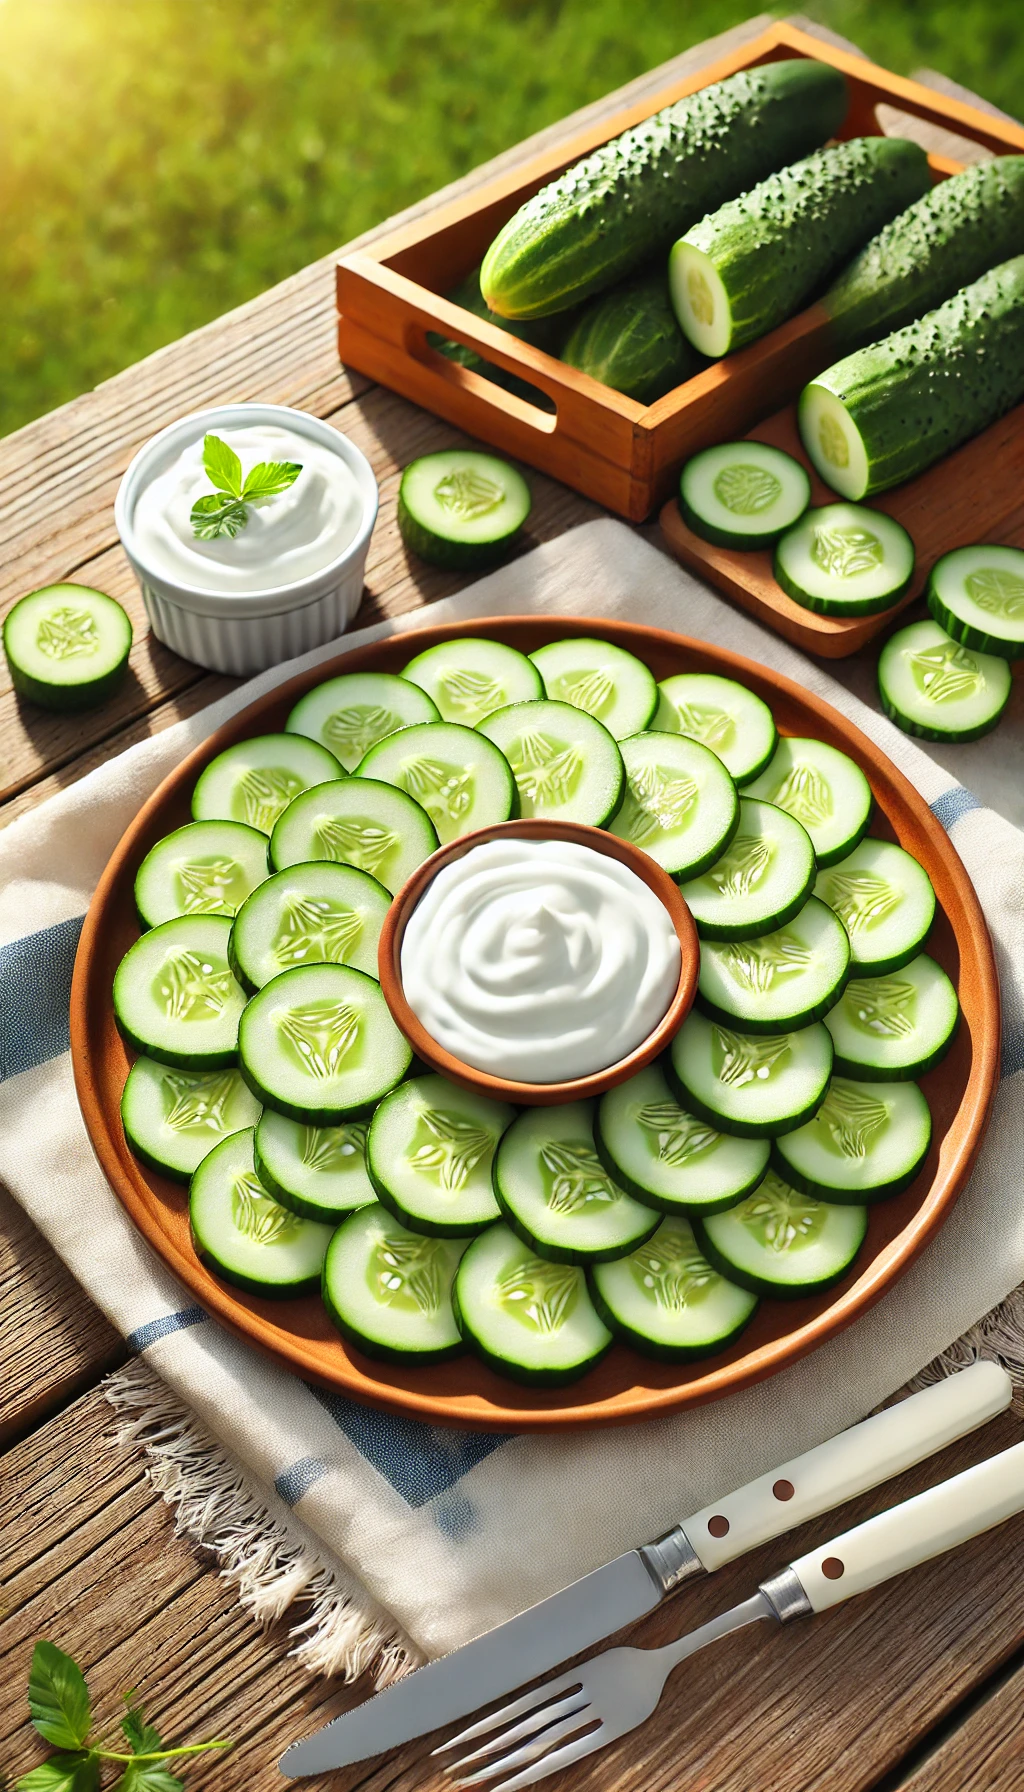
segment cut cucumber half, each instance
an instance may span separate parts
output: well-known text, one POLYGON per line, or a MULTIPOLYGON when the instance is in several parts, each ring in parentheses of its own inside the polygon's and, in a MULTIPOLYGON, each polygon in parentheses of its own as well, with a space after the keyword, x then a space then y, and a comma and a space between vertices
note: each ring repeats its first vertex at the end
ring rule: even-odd
POLYGON ((555 1262, 592 1262, 622 1256, 653 1232, 659 1217, 651 1208, 636 1201, 617 1184, 598 1155, 594 1139, 595 1103, 585 1102, 525 1110, 503 1136, 494 1160, 493 1177, 494 1192, 508 1225, 540 1256, 555 1262))
POLYGON ((378 881, 392 896, 440 843, 434 825, 420 804, 392 784, 362 777, 353 777, 318 786, 295 799, 276 824, 270 841, 269 858, 274 872, 312 861, 326 860, 352 866, 378 881))
POLYGON ((264 986, 247 1004, 239 1027, 238 1048, 242 1075, 262 1103, 287 1116, 319 1126, 333 1126, 367 1111, 404 1077, 412 1060, 412 1050, 396 1026, 377 981, 345 965, 323 964, 287 970, 264 986))
POLYGON ((189 1218, 193 1244, 200 1261, 216 1276, 251 1293, 270 1298, 293 1298, 316 1291, 334 1227, 304 1218, 279 1203, 262 1185, 254 1166, 252 1128, 228 1136, 204 1158, 191 1179, 189 1194, 189 1218))
POLYGON ((886 513, 852 504, 835 504, 808 511, 779 541, 775 550, 773 571, 777 583, 797 604, 817 613, 840 616, 869 615, 889 609, 907 591, 913 576, 915 556, 913 541, 905 529, 886 513))
POLYGON ((102 592, 75 584, 59 584, 36 590, 15 603, 3 623, 3 644, 13 687, 19 695, 50 711, 73 712, 96 706, 112 695, 124 676, 133 639, 132 624, 121 605, 102 592))
POLYGON ((125 1136, 132 1151, 143 1163, 176 1181, 187 1182, 203 1158, 229 1134, 255 1125, 261 1109, 236 1070, 190 1071, 172 1068, 140 1056, 131 1068, 122 1094, 120 1110, 125 1136))
POLYGON ((358 777, 386 782, 409 794, 427 814, 443 844, 471 831, 513 818, 518 808, 516 784, 508 763, 500 751, 475 728, 440 722, 418 725, 382 741, 368 753, 358 768, 358 777))
POLYGON ((141 925, 147 929, 184 914, 216 913, 234 916, 249 894, 269 876, 266 834, 239 822, 211 821, 187 824, 161 839, 147 854, 136 875, 134 890, 135 905, 141 925))
POLYGON ((879 697, 884 713, 905 732, 928 740, 957 742, 978 739, 995 727, 1005 710, 1012 690, 1012 675, 1006 659, 959 644, 936 621, 928 619, 898 630, 886 643, 879 656, 877 674, 879 697))
POLYGON ((230 938, 230 959, 237 978, 252 993, 285 970, 316 963, 345 963, 377 979, 378 973, 378 939, 392 900, 389 893, 376 879, 353 867, 321 860, 293 866, 270 877, 245 901, 235 919, 230 938))
POLYGON ((367 1147, 367 1167, 380 1203, 413 1231, 439 1235, 473 1235, 500 1217, 490 1175, 498 1142, 515 1117, 515 1109, 454 1085, 438 1074, 407 1079, 378 1105, 371 1123, 367 1147))
POLYGON ((434 1362, 460 1354, 464 1346, 453 1308, 452 1289, 465 1242, 414 1234, 376 1203, 352 1214, 337 1228, 323 1266, 322 1295, 326 1311, 340 1332, 368 1357, 399 1363, 434 1362))
POLYGON ((823 1017, 835 1003, 847 977, 850 963, 850 942, 842 922, 824 902, 811 895, 795 918, 783 927, 754 939, 702 942, 697 998, 704 1012, 725 1025, 756 1034, 794 1031, 823 1017))
POLYGON ((653 723, 654 731, 683 734, 715 752, 739 787, 746 786, 768 766, 779 742, 773 715, 765 702, 738 682, 712 674, 679 674, 663 681, 659 686, 659 704, 653 723))
POLYGON ((376 1200, 365 1164, 366 1122, 349 1121, 335 1127, 315 1127, 265 1109, 255 1129, 254 1162, 260 1181, 281 1204, 303 1216, 335 1224, 352 1211, 376 1200))
POLYGON ((788 453, 761 442, 746 440, 711 447, 692 457, 683 468, 680 485, 680 508, 685 522, 694 533, 717 545, 750 550, 769 546, 801 517, 811 501, 810 479, 804 467, 788 453))
POLYGON ((741 798, 738 828, 725 851, 701 877, 683 883, 682 892, 702 939, 740 941, 776 930, 798 914, 812 889, 815 877, 815 855, 809 836, 801 824, 779 807, 751 798, 741 798))
POLYGON ((404 544, 428 563, 450 570, 474 570, 494 564, 508 554, 530 513, 532 502, 529 486, 517 469, 498 457, 470 450, 448 450, 425 456, 411 462, 403 472, 398 495, 398 525, 404 544))
POLYGON ((954 640, 967 647, 1010 660, 1024 656, 1024 551, 1013 546, 980 544, 957 549, 941 557, 932 568, 927 589, 927 603, 932 616, 954 640))
POLYGON ((914 1181, 928 1152, 932 1130, 931 1114, 924 1095, 914 1082, 870 1083, 834 1077, 822 1106, 810 1123, 776 1140, 772 1149, 776 1170, 792 1187, 829 1202, 865 1203, 896 1195, 914 1181))
POLYGON ((228 954, 231 920, 224 915, 192 915, 167 921, 148 931, 129 949, 116 970, 113 985, 113 1007, 117 1027, 130 1047, 162 1063, 195 1070, 218 1069, 237 1062, 239 1023, 247 998, 231 971, 228 954))
POLYGON ((755 1293, 780 1300, 817 1294, 833 1286, 847 1274, 865 1239, 868 1216, 864 1205, 824 1203, 792 1187, 771 1169, 758 1189, 738 1206, 695 1223, 696 1238, 706 1257, 722 1275, 755 1293))
POLYGON ((462 637, 437 644, 414 657, 403 670, 402 676, 430 697, 443 721, 476 728, 488 715, 515 702, 539 700, 544 695, 542 679, 527 657, 503 643, 482 638, 462 637))
POLYGON ((768 1165, 769 1147, 766 1140, 739 1138, 723 1133, 679 1105, 660 1065, 655 1064, 608 1091, 600 1100, 594 1130, 598 1154, 617 1184, 640 1201, 667 1213, 703 1213, 733 1205, 759 1184, 768 1165))
POLYGON ((959 1020, 959 1004, 952 983, 935 961, 923 953, 896 972, 875 978, 851 979, 825 1024, 834 1042, 836 1074, 867 1081, 916 1080, 941 1061, 953 1043, 959 1020))
POLYGON ((521 816, 605 826, 620 806, 626 781, 619 747, 604 725, 584 711, 565 702, 542 700, 512 705, 491 715, 480 725, 482 733, 501 751, 514 773, 521 816))
POLYGON ((640 847, 679 882, 698 875, 720 856, 736 832, 740 812, 734 782, 713 751, 683 735, 649 732, 620 743, 627 784, 622 806, 610 824, 610 831, 640 847))
POLYGON ((698 1247, 691 1224, 683 1217, 665 1218, 652 1237, 625 1258, 593 1267, 588 1278, 595 1309, 612 1332, 642 1354, 669 1361, 694 1359, 725 1350, 745 1327, 757 1309, 758 1297, 718 1274, 698 1247))
POLYGON ((854 502, 864 497, 873 482, 868 450, 860 431, 842 400, 823 383, 812 381, 803 389, 798 401, 798 422, 802 443, 819 477, 843 498, 854 502))
POLYGON ((300 735, 276 734, 240 741, 214 758, 200 774, 193 793, 192 810, 194 820, 236 820, 270 835, 276 822, 293 799, 308 788, 343 777, 339 761, 321 745, 300 735))
POLYGON ((345 772, 352 773, 370 748, 383 738, 405 727, 439 719, 438 710, 427 694, 394 674, 368 672, 343 674, 314 688, 299 700, 288 716, 285 731, 312 739, 334 754, 345 772))
POLYGON ((812 1117, 826 1095, 833 1064, 832 1036, 824 1025, 816 1024, 796 1032, 764 1036, 738 1032, 711 1021, 698 1012, 692 1012, 675 1038, 664 1065, 669 1083, 684 1106, 722 1131, 741 1138, 765 1138, 795 1130, 812 1117))
POLYGON ((935 911, 935 894, 929 877, 913 856, 892 842, 866 838, 840 863, 818 873, 814 894, 838 915, 850 940, 850 976, 878 976, 900 969, 919 953, 931 927, 935 911))
POLYGON ((609 642, 579 636, 554 642, 535 651, 530 657, 542 677, 544 693, 549 700, 570 704, 599 720, 618 741, 649 727, 658 704, 658 689, 653 676, 646 665, 629 652, 609 642))
POLYGON ((811 838, 819 868, 834 863, 851 852, 866 831, 871 818, 872 794, 865 774, 846 754, 814 738, 782 737, 769 766, 744 792, 778 806, 798 820, 811 838))
POLYGON ((598 1362, 610 1346, 613 1337, 593 1306, 581 1268, 540 1258, 507 1227, 498 1223, 472 1241, 462 1257, 455 1283, 455 1308, 459 1326, 468 1345, 500 1375, 527 1384, 557 1386, 577 1380, 598 1362))

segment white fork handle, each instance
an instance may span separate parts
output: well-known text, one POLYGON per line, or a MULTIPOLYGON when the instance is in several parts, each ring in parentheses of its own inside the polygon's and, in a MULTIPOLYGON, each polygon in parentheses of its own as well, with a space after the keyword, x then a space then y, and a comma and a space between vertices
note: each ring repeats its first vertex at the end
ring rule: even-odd
POLYGON ((682 1529, 704 1568, 711 1571, 911 1467, 1004 1410, 1012 1398, 1011 1380, 997 1364, 981 1361, 867 1419, 730 1494, 683 1522, 682 1529))

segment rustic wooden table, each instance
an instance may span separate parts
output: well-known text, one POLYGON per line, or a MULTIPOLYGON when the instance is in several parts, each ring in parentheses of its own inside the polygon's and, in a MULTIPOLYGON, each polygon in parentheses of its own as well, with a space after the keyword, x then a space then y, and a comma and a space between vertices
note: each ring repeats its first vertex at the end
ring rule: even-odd
MULTIPOLYGON (((260 1633, 204 1555, 174 1535, 172 1516, 148 1483, 141 1454, 111 1447, 112 1417, 99 1384, 126 1357, 123 1343, 0 1187, 0 1785, 11 1783, 43 1754, 26 1721, 25 1688, 33 1641, 45 1634, 77 1655, 99 1695, 99 1717, 113 1719, 123 1689, 140 1687, 155 1720, 177 1741, 219 1734, 237 1739, 236 1752, 191 1765, 187 1783, 221 1792, 271 1792, 281 1748, 367 1693, 310 1680, 288 1658, 285 1624, 260 1633)), ((1024 1519, 1018 1519, 940 1566, 922 1568, 893 1588, 757 1645, 728 1641, 675 1676, 656 1716, 644 1729, 558 1783, 641 1792, 676 1785, 690 1792, 1004 1792, 1024 1786, 1024 1519)), ((156 429, 197 406, 239 398, 289 403, 330 419, 365 450, 380 482, 382 501, 359 622, 411 609, 455 590, 459 581, 409 562, 396 533, 395 502, 399 468, 413 456, 457 440, 448 427, 338 364, 334 342, 332 256, 0 444, 0 599, 5 610, 25 590, 66 577, 101 587, 125 602, 137 631, 129 680, 114 704, 70 721, 21 707, 0 674, 0 819, 6 822, 142 737, 202 708, 230 684, 178 659, 149 637, 137 589, 113 529, 112 496, 129 456, 156 429)), ((655 1645, 746 1591, 781 1558, 775 1545, 634 1628, 632 1641, 655 1645)), ((840 1515, 847 1523, 1021 1438, 1021 1416, 1011 1411, 984 1432, 840 1515)), ((443 1782, 416 1747, 333 1778, 335 1788, 438 1787, 443 1782)), ((551 539, 597 511, 555 482, 536 476, 532 540, 551 539)), ((623 101, 621 92, 466 178, 467 187, 623 101)), ((764 25, 760 18, 678 60, 693 68, 764 25)), ((794 1553, 826 1538, 836 1518, 809 1525, 793 1539, 794 1553)), ((663 67, 625 91, 638 96, 664 83, 663 67)), ((844 675, 863 685, 866 669, 854 665, 844 675)))

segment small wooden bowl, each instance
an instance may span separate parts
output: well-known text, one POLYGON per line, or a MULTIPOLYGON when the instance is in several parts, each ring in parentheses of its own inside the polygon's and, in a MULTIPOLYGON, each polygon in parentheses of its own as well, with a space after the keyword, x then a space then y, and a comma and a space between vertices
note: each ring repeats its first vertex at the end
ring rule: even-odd
POLYGON ((695 924, 679 889, 669 875, 643 850, 595 826, 524 818, 475 830, 440 848, 419 866, 395 897, 381 931, 377 958, 381 987, 397 1025, 422 1060, 457 1085, 501 1102, 522 1106, 559 1105, 598 1096, 641 1070, 665 1049, 692 1005, 699 971, 699 947, 695 924), (676 989, 665 1015, 644 1041, 624 1059, 588 1075, 555 1083, 528 1083, 499 1077, 467 1064, 446 1050, 427 1030, 406 1000, 401 973, 401 949, 406 927, 417 904, 439 871, 483 843, 509 838, 567 841, 593 849, 626 865, 659 898, 668 913, 680 945, 680 971, 676 989))

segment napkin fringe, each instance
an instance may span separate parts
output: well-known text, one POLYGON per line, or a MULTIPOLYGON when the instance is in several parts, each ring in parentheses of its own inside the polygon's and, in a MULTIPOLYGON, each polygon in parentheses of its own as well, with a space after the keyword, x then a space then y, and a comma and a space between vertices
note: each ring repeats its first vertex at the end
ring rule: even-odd
POLYGON ((1019 1408, 1024 1398, 1024 1284, 1022 1284, 910 1380, 907 1385, 908 1391, 915 1391, 943 1379, 980 1360, 991 1360, 1000 1363, 1010 1376, 1015 1388, 1014 1405, 1019 1408))

